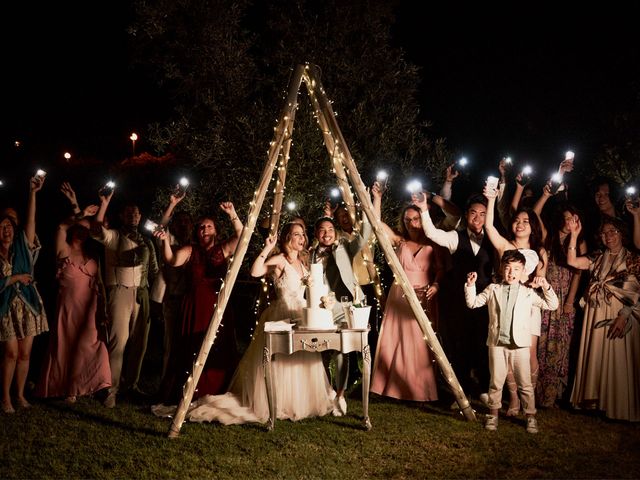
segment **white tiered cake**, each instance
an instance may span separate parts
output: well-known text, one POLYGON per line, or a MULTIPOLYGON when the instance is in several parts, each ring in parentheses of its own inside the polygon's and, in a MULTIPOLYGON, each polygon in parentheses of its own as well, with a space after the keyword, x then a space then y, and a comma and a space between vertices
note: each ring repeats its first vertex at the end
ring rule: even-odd
POLYGON ((328 286, 324 284, 323 267, 321 263, 316 263, 310 265, 310 276, 306 291, 307 301, 307 307, 303 309, 303 315, 301 327, 308 329, 329 330, 335 328, 332 310, 323 307, 323 297, 327 297, 329 293, 328 286))

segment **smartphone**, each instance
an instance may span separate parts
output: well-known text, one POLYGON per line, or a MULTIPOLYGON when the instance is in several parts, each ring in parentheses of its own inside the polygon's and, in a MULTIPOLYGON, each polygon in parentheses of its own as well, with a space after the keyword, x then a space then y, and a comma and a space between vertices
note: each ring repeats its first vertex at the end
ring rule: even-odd
POLYGON ((147 219, 144 224, 144 228, 147 230, 151 232, 155 232, 156 231, 161 230, 161 226, 155 222, 149 219, 147 219))
POLYGON ((113 191, 115 187, 115 183, 112 181, 108 181, 99 191, 99 195, 105 197, 109 196, 113 191))
POLYGON ((498 177, 490 176, 489 176, 486 181, 486 186, 490 189, 496 190, 498 189, 499 179, 498 177))

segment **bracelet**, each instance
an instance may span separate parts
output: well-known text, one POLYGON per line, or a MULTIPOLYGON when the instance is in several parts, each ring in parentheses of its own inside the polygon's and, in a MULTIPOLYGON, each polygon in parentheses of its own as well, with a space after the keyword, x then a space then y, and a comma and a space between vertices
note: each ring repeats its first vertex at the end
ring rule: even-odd
POLYGON ((239 220, 238 216, 234 216, 236 217, 231 218, 231 222, 234 222, 235 220, 239 220))

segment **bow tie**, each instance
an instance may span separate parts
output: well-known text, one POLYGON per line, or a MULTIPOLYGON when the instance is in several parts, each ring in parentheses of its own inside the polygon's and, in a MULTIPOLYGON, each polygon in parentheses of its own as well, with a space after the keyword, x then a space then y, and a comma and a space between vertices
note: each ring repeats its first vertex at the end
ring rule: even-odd
POLYGON ((470 239, 474 240, 476 243, 481 244, 483 240, 484 234, 482 233, 478 234, 472 233, 470 233, 470 239))
POLYGON ((316 257, 318 258, 323 257, 329 255, 330 251, 331 251, 331 247, 318 247, 316 250, 316 257))

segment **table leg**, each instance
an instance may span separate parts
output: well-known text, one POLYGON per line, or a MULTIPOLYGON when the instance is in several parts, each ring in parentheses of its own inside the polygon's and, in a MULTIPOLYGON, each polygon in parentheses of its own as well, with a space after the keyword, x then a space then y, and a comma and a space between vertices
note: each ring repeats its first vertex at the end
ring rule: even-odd
POLYGON ((362 352, 363 360, 363 370, 362 399, 364 419, 363 419, 366 430, 371 430, 372 426, 370 421, 368 412, 371 369, 371 360, 370 347, 367 343, 363 348, 362 352))
POLYGON ((276 399, 274 394, 273 385, 273 381, 272 362, 271 353, 268 347, 265 346, 263 353, 263 367, 269 407, 269 419, 267 425, 267 429, 270 431, 274 429, 277 409, 276 399))

